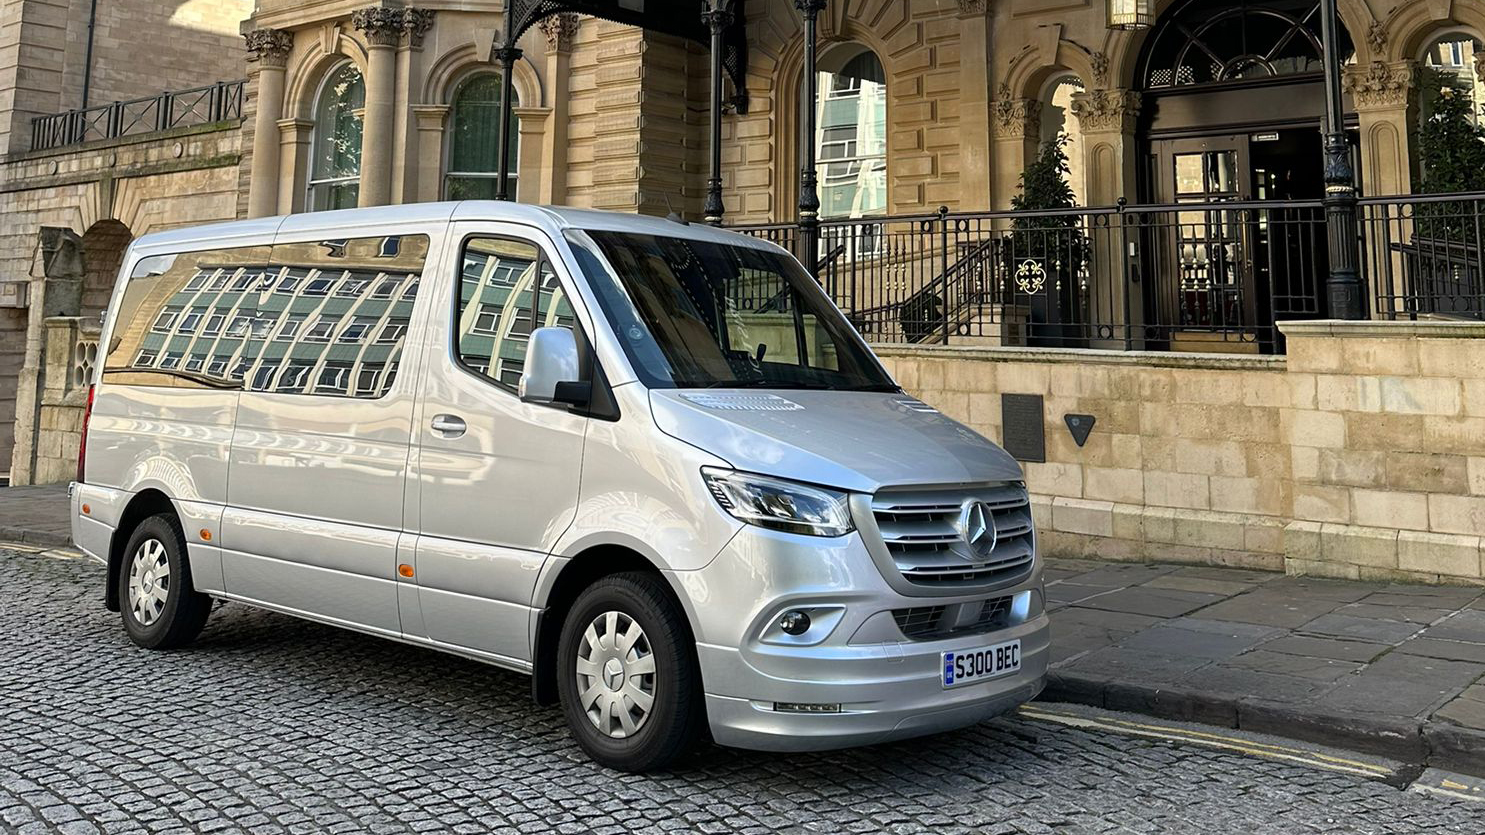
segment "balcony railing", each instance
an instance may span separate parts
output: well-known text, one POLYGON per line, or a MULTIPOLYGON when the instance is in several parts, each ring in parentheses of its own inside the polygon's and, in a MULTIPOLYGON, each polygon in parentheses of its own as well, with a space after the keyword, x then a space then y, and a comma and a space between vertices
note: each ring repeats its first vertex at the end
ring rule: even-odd
POLYGON ((236 80, 186 90, 166 92, 153 96, 32 118, 31 150, 47 150, 90 141, 150 133, 180 127, 212 123, 242 118, 246 80, 236 80))
MULTIPOLYGON (((821 222, 819 281, 869 341, 1262 353, 1280 353, 1285 349, 1277 322, 1324 317, 1328 251, 1323 203, 1289 200, 1146 205, 1039 212, 951 213, 821 222)), ((1360 207, 1359 261, 1379 317, 1485 318, 1485 194, 1365 198, 1360 207)), ((801 238, 792 223, 738 228, 797 252, 801 238)))

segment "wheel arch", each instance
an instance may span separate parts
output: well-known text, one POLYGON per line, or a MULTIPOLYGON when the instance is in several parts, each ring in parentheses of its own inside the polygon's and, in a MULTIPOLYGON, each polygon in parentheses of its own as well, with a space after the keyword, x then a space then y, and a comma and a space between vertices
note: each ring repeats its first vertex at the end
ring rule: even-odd
POLYGON ((548 590, 536 611, 533 625, 532 664, 532 696, 541 705, 555 704, 559 698, 556 683, 556 652, 563 624, 570 607, 582 591, 603 577, 622 572, 643 572, 662 578, 664 586, 687 619, 688 629, 693 616, 683 593, 676 588, 674 578, 637 550, 618 544, 593 545, 569 558, 556 571, 555 577, 547 583, 548 590))
POLYGON ((172 501, 163 491, 153 488, 146 488, 133 496, 125 507, 111 536, 108 555, 105 605, 108 610, 118 612, 120 608, 117 577, 123 563, 124 550, 138 525, 146 519, 159 514, 169 514, 180 520, 180 514, 172 501))

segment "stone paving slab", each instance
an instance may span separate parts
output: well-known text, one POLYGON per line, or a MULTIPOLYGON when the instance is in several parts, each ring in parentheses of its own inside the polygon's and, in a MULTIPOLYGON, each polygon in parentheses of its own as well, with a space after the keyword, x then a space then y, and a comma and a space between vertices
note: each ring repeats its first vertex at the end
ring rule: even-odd
POLYGON ((1485 589, 1339 581, 1217 568, 1118 565, 1049 559, 1047 592, 1053 625, 1054 662, 1047 697, 1229 726, 1335 744, 1471 774, 1485 775, 1485 589))
POLYGON ((53 485, 0 487, 0 541, 16 542, 53 547, 64 547, 71 544, 70 511, 65 484, 53 485))

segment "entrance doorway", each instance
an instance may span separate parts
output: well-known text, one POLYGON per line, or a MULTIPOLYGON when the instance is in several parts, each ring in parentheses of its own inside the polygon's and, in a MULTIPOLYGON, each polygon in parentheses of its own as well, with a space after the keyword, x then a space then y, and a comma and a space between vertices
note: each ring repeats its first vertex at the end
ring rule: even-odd
MULTIPOLYGON (((1271 352, 1283 349, 1274 322, 1319 314, 1327 250, 1323 208, 1323 158, 1320 129, 1325 108, 1318 0, 1176 0, 1156 24, 1142 52, 1140 76, 1143 97, 1138 136, 1142 152, 1141 200, 1171 208, 1152 215, 1146 236, 1145 303, 1148 339, 1175 349, 1271 352)), ((1342 55, 1350 52, 1349 37, 1341 32, 1342 55)))
POLYGON ((1276 351, 1278 337, 1271 325, 1275 321, 1318 313, 1327 260, 1323 210, 1317 204, 1325 195, 1318 128, 1281 129, 1151 141, 1148 176, 1152 202, 1163 205, 1203 207, 1175 211, 1169 221, 1157 221, 1151 242, 1160 280, 1147 284, 1147 304, 1158 312, 1155 321, 1174 323, 1166 337, 1173 347, 1208 351, 1220 342, 1226 350, 1276 351))

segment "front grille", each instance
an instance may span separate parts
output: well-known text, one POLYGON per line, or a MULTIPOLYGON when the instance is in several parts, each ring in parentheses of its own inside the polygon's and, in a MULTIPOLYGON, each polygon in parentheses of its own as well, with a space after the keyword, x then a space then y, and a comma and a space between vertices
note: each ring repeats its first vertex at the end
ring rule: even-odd
POLYGON ((946 637, 992 632, 1009 625, 1012 597, 1005 596, 962 604, 915 607, 893 610, 893 617, 905 637, 911 640, 934 640, 946 637))
POLYGON ((1007 484, 976 489, 957 490, 882 492, 872 499, 872 513, 885 546, 902 577, 917 585, 950 589, 959 586, 974 586, 1010 582, 1030 573, 1034 557, 1034 533, 1028 494, 1023 486, 1007 484), (967 543, 959 522, 967 502, 984 502, 996 533, 995 547, 979 553, 967 543))

